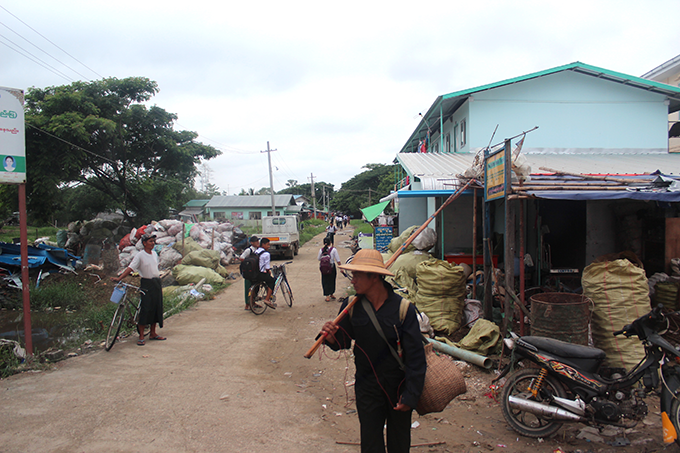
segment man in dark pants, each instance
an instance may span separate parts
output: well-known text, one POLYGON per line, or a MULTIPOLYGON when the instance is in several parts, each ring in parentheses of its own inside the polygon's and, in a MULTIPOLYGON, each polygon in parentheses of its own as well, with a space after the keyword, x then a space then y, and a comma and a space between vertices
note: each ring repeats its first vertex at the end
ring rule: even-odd
MULTIPOLYGON (((385 453, 383 426, 387 424, 387 452, 392 453, 408 452, 410 448, 410 428, 412 411, 416 406, 423 387, 426 369, 426 362, 420 330, 414 307, 410 303, 402 322, 400 315, 401 299, 384 280, 384 275, 393 275, 385 267, 380 253, 371 249, 361 249, 354 257, 351 263, 339 266, 343 270, 351 271, 353 285, 360 300, 352 308, 349 315, 345 317, 336 325, 332 322, 326 322, 321 330, 327 334, 326 343, 334 350, 350 348, 352 338, 355 342, 354 352, 356 369, 356 402, 360 425, 362 453, 385 453), (403 370, 399 362, 390 349, 388 344, 396 351, 404 350, 401 359, 404 365, 403 370), (367 310, 373 312, 385 338, 381 336, 370 317, 367 310)), ((345 310, 346 301, 339 310, 345 310)))
POLYGON ((158 256, 154 249, 156 239, 153 234, 144 234, 141 239, 144 249, 136 254, 129 266, 117 277, 111 277, 112 281, 119 282, 134 271, 138 272, 141 278, 140 288, 142 289, 140 314, 138 322, 138 327, 139 339, 136 344, 140 346, 145 346, 144 334, 145 326, 150 324, 149 340, 166 340, 166 337, 157 334, 156 329, 156 323, 161 329, 163 326, 163 299, 162 288, 158 263, 158 256))

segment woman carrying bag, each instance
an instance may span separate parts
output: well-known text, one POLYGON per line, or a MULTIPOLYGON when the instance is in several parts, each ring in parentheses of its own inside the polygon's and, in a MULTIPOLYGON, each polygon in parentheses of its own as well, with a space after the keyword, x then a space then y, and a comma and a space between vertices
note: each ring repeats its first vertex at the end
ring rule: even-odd
POLYGON ((339 265, 341 264, 338 251, 332 245, 331 238, 327 237, 323 239, 324 247, 320 249, 317 258, 320 263, 319 267, 322 279, 322 287, 326 302, 328 302, 332 299, 335 300, 334 292, 336 287, 337 269, 335 264, 339 265))

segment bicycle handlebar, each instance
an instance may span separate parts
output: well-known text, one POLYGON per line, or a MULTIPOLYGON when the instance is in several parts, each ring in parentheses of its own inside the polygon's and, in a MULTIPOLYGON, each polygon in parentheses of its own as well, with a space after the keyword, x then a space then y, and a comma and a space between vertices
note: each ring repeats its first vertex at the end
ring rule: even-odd
POLYGON ((137 291, 142 292, 141 288, 124 282, 117 282, 116 285, 117 286, 121 285, 126 287, 127 288, 131 288, 137 291))

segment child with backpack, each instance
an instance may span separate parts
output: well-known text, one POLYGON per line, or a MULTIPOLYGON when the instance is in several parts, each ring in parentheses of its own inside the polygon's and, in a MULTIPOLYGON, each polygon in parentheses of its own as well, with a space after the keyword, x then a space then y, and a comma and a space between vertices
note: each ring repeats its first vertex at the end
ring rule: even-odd
POLYGON ((245 295, 245 310, 250 310, 249 299, 249 290, 253 283, 256 280, 259 273, 259 256, 258 252, 260 239, 256 236, 252 236, 249 241, 251 245, 240 255, 239 260, 241 261, 240 268, 240 272, 244 279, 245 295))
POLYGON ((328 302, 332 299, 335 300, 336 298, 334 294, 336 286, 337 270, 335 264, 336 262, 339 266, 341 263, 338 251, 332 245, 331 238, 327 237, 323 239, 324 247, 320 249, 317 258, 320 263, 319 268, 321 273, 323 290, 326 302, 328 302))

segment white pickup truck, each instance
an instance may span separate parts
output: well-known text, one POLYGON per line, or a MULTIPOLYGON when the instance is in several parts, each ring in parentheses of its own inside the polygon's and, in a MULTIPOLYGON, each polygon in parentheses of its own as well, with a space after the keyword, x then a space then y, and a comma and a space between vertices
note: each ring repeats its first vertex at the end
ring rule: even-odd
POLYGON ((269 238, 271 245, 269 252, 273 256, 282 256, 285 258, 292 258, 297 255, 300 247, 298 224, 298 218, 294 215, 286 215, 282 216, 265 216, 262 220, 262 234, 255 235, 261 238, 269 238))

